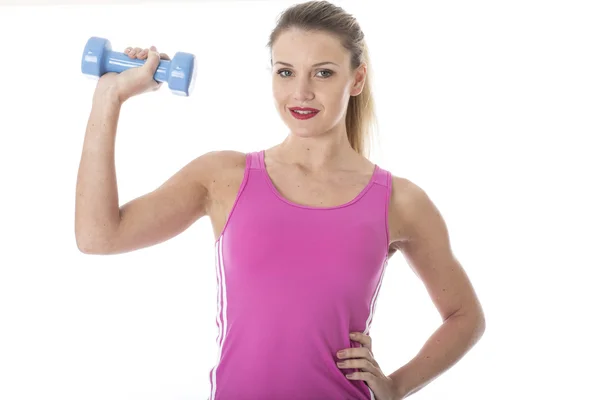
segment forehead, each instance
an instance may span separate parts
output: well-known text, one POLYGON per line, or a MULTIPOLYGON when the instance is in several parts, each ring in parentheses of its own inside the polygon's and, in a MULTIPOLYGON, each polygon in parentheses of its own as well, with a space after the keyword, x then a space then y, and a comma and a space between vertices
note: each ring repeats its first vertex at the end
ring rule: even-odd
POLYGON ((307 31, 294 28, 283 32, 274 43, 272 49, 272 54, 273 62, 281 61, 293 64, 294 66, 302 64, 313 64, 322 61, 332 61, 344 65, 349 56, 347 51, 341 44, 338 38, 331 34, 325 32, 313 31, 307 31))

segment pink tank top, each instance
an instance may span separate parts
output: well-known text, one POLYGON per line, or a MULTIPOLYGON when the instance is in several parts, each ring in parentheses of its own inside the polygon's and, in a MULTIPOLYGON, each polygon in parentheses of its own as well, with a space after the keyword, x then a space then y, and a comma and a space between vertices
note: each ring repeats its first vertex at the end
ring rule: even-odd
POLYGON ((211 400, 375 399, 366 382, 346 378, 345 374, 359 370, 337 368, 336 352, 344 348, 362 346, 350 340, 349 333, 355 331, 368 334, 374 315, 376 303, 388 260, 388 208, 391 192, 391 174, 377 166, 367 186, 351 202, 333 207, 310 207, 290 202, 277 191, 266 171, 263 151, 247 154, 244 178, 222 233, 215 245, 216 250, 218 353, 217 362, 210 371, 211 400))

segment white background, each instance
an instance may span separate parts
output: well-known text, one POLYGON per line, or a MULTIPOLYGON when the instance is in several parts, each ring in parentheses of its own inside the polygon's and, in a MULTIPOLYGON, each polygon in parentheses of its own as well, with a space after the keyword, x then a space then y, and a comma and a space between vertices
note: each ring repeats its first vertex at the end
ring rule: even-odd
MULTIPOLYGON (((267 41, 277 17, 292 1, 186 2, 169 4, 0 7, 0 122, 1 233, 0 269, 0 399, 136 399, 205 400, 209 394, 209 371, 216 361, 216 280, 212 229, 208 219, 201 219, 184 233, 161 245, 118 256, 95 256, 79 253, 74 236, 74 208, 76 176, 95 82, 83 77, 79 67, 84 44, 91 35, 109 38, 115 50, 156 45, 161 52, 187 51, 198 55, 199 71, 195 91, 189 99, 172 95, 165 85, 161 91, 134 98, 124 105, 118 128, 116 162, 121 204, 152 190, 196 156, 219 148, 251 152, 278 144, 288 134, 273 105, 267 41)), ((377 2, 335 1, 358 18, 370 46, 380 135, 370 159, 398 176, 407 177, 425 189, 446 218, 454 251, 471 279, 486 312, 487 329, 481 341, 459 363, 411 398, 418 399, 600 399, 595 381, 598 370, 598 241, 600 97, 599 14, 594 1, 510 1, 498 2, 464 1, 377 2)), ((441 321, 421 282, 398 253, 388 265, 371 332, 374 355, 387 375, 412 359, 441 321)))

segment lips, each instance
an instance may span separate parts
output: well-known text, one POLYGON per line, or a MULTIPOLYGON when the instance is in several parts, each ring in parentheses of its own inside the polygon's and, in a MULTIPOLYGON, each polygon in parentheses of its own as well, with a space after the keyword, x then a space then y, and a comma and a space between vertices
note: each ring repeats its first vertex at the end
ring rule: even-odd
POLYGON ((290 112, 293 117, 299 120, 306 120, 312 118, 318 114, 319 110, 311 108, 299 107, 292 107, 291 109, 290 107, 290 112), (296 111, 302 111, 302 113, 298 112, 296 111))
POLYGON ((315 116, 319 113, 319 110, 313 108, 303 107, 293 107, 289 108, 291 113, 294 118, 301 120, 306 120, 311 118, 315 116), (297 112, 300 111, 302 112, 297 112))
POLYGON ((298 107, 291 107, 290 110, 295 111, 306 111, 319 112, 319 110, 317 109, 312 108, 298 107))

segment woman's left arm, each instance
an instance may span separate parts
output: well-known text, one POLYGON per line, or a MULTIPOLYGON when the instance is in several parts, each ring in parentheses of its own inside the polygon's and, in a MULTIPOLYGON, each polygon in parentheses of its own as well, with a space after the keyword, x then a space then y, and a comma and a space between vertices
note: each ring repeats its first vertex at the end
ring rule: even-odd
POLYGON ((407 234, 406 239, 393 245, 395 249, 402 252, 409 265, 424 284, 443 321, 442 325, 432 334, 418 353, 412 360, 389 376, 398 388, 398 399, 403 399, 417 392, 460 360, 480 339, 485 329, 485 320, 483 310, 469 279, 460 263, 455 257, 451 249, 447 226, 441 214, 424 190, 406 179, 393 177, 393 185, 397 188, 402 187, 402 190, 395 190, 390 207, 394 207, 393 214, 401 216, 403 228, 407 234))

